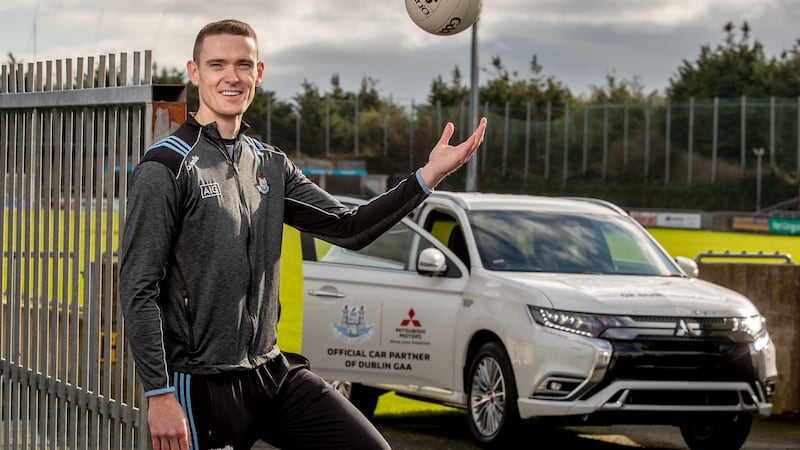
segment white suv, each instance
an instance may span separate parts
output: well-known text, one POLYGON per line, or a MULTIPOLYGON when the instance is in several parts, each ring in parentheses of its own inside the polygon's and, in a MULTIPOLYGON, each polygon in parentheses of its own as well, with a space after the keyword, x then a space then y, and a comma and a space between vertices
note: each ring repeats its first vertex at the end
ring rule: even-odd
POLYGON ((618 206, 596 199, 470 193, 436 192, 406 219, 359 252, 343 249, 303 234, 304 306, 303 349, 315 372, 330 380, 368 416, 372 415, 379 395, 386 391, 465 409, 474 438, 485 445, 501 444, 520 429, 525 419, 551 417, 583 424, 624 423, 664 423, 678 425, 686 443, 693 449, 739 448, 746 440, 753 416, 771 415, 770 399, 777 376, 774 347, 760 313, 747 298, 731 290, 697 279, 697 266, 691 258, 671 258, 646 230, 618 206))

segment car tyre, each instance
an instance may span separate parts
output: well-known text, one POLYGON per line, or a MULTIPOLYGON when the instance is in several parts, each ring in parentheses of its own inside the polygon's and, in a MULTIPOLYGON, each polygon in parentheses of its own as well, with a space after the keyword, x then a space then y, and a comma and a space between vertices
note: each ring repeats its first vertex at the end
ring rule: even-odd
POLYGON ((717 450, 740 449, 748 437, 752 424, 752 414, 734 414, 732 415, 714 415, 707 417, 696 417, 691 421, 680 425, 681 434, 688 447, 693 450, 717 450))
POLYGON ((517 393, 512 369, 506 351, 496 342, 490 342, 483 345, 473 357, 468 374, 468 420, 470 429, 473 435, 481 444, 491 447, 500 446, 510 441, 518 427, 520 421, 517 403, 517 393))
POLYGON ((367 418, 372 420, 376 408, 378 399, 384 391, 357 383, 352 383, 348 381, 335 380, 331 382, 332 387, 346 398, 367 418))

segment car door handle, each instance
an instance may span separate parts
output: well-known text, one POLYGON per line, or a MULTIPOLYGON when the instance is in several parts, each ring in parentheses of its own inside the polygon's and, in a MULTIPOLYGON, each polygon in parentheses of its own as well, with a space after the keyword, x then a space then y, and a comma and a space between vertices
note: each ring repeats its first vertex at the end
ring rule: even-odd
POLYGON ((346 294, 336 291, 327 290, 323 289, 318 290, 308 290, 308 294, 312 296, 326 297, 337 298, 344 298, 346 294))

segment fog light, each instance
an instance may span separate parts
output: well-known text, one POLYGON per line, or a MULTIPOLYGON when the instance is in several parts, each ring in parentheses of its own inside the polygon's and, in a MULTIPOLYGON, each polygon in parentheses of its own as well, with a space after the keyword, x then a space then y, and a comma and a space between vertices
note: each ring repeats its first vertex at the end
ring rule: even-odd
POLYGON ((549 384, 548 388, 553 391, 561 391, 562 389, 562 385, 560 382, 552 381, 549 384))

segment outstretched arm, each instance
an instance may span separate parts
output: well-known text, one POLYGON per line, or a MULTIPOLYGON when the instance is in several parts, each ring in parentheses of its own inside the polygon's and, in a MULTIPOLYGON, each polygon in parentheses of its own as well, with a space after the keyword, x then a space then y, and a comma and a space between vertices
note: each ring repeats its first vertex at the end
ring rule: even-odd
POLYGON ((432 189, 441 182, 444 178, 467 162, 483 141, 485 131, 487 122, 485 117, 481 119, 473 134, 460 144, 456 146, 449 145, 449 142, 454 132, 454 125, 450 122, 447 123, 439 140, 435 147, 430 152, 428 161, 421 169, 420 175, 428 187, 432 189))

